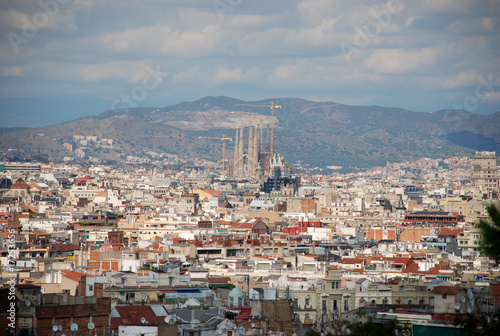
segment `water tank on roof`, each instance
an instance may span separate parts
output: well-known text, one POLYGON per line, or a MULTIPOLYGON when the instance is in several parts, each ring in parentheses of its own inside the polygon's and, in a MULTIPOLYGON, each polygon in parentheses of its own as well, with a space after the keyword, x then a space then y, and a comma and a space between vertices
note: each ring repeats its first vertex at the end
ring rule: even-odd
POLYGON ((234 307, 238 307, 243 306, 243 303, 245 295, 244 292, 239 289, 240 288, 235 287, 234 289, 230 291, 228 295, 229 299, 229 302, 230 306, 234 307))

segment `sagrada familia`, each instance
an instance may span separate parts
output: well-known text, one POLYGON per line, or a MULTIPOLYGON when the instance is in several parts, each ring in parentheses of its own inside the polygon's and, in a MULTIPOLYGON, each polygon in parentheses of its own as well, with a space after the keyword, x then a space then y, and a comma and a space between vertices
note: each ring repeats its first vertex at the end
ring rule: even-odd
POLYGON ((235 148, 230 171, 230 175, 235 178, 244 178, 253 179, 261 181, 267 176, 273 175, 276 167, 280 167, 280 171, 287 171, 283 156, 274 153, 274 147, 273 130, 269 131, 269 124, 267 130, 266 144, 264 149, 264 133, 261 125, 254 127, 250 124, 248 128, 248 138, 247 151, 245 154, 244 133, 244 129, 243 125, 236 129, 235 148))

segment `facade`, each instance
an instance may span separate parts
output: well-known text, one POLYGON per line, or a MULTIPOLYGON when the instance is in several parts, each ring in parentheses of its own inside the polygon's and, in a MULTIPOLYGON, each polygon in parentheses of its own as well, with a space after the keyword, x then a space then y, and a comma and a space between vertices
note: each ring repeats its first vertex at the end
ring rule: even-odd
POLYGON ((340 327, 340 315, 344 312, 351 310, 354 306, 355 293, 351 290, 347 290, 342 284, 342 280, 341 271, 328 271, 328 275, 323 281, 321 285, 316 292, 316 326, 317 330, 326 331, 335 329, 340 327))
POLYGON ((480 249, 481 235, 481 230, 477 227, 472 227, 470 229, 460 233, 457 238, 458 242, 458 246, 462 251, 463 255, 475 255, 479 254, 480 249))
POLYGON ((496 152, 476 152, 473 163, 473 181, 477 191, 482 199, 497 199, 499 190, 499 180, 497 166, 496 152))

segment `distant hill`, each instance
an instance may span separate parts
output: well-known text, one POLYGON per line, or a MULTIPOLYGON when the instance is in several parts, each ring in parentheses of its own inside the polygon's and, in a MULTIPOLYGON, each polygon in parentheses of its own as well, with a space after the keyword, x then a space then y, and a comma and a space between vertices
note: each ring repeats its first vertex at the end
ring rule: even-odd
MULTIPOLYGON (((227 135, 234 138, 236 126, 250 124, 272 124, 270 108, 240 106, 236 104, 267 105, 271 103, 282 105, 282 109, 275 109, 275 143, 276 151, 285 155, 286 161, 294 163, 300 162, 314 166, 323 167, 334 165, 348 168, 384 165, 388 161, 401 161, 424 157, 445 157, 470 154, 477 150, 494 150, 500 153, 500 112, 490 115, 474 115, 464 111, 442 110, 432 113, 414 112, 403 109, 374 106, 352 106, 329 102, 314 102, 297 98, 284 98, 247 102, 232 98, 220 96, 203 98, 193 102, 186 102, 164 107, 138 108, 109 110, 91 118, 87 117, 57 125, 30 129, 9 129, 0 134, 0 149, 6 156, 24 158, 44 156, 54 160, 73 155, 62 144, 69 143, 75 148, 83 146, 73 140, 73 135, 91 135, 115 141, 111 148, 90 143, 82 148, 88 156, 117 160, 130 155, 149 155, 148 152, 171 153, 216 160, 222 156, 220 140, 199 139, 199 136, 227 135)), ((227 151, 232 154, 233 143, 227 142, 227 151)))

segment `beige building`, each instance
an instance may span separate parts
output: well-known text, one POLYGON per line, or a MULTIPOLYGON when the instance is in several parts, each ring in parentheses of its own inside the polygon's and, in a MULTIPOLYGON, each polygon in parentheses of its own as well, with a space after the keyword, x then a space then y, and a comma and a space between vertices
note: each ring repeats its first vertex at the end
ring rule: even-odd
POLYGON ((482 201, 474 199, 470 196, 459 196, 455 197, 447 197, 443 199, 439 202, 441 206, 445 212, 451 212, 460 214, 465 216, 465 220, 470 223, 476 222, 478 218, 484 211, 484 206, 482 201))
POLYGON ((293 296, 293 302, 294 322, 299 322, 300 321, 303 325, 307 325, 312 327, 316 321, 317 307, 317 301, 316 291, 311 287, 304 290, 294 290, 292 294, 293 296))
POLYGON ((472 227, 465 231, 460 233, 457 238, 458 242, 458 246, 463 252, 463 256, 470 255, 476 255, 480 253, 481 232, 479 227, 472 227))
POLYGON ((473 164, 473 176, 472 178, 477 191, 482 199, 494 199, 498 198, 499 184, 499 180, 497 166, 496 152, 476 152, 473 164))
POLYGON ((392 292, 392 298, 393 304, 416 305, 428 305, 432 302, 433 294, 427 290, 423 280, 412 278, 397 278, 386 285, 391 288, 392 292))
POLYGON ((340 314, 348 311, 354 308, 355 293, 353 290, 349 290, 342 285, 341 271, 334 271, 330 270, 326 278, 322 282, 321 286, 316 290, 316 322, 317 330, 326 331, 324 332, 340 327, 340 314))
POLYGON ((434 295, 434 314, 444 314, 467 313, 474 313, 474 301, 472 300, 473 296, 471 292, 462 287, 458 286, 439 286, 434 288, 432 292, 434 295))

